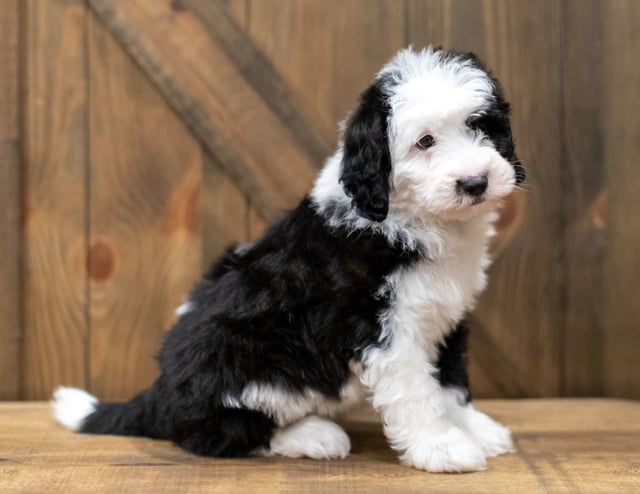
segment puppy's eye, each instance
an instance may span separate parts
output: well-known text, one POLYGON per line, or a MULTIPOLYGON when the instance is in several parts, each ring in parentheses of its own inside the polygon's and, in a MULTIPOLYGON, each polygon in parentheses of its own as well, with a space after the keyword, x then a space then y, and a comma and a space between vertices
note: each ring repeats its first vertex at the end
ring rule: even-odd
POLYGON ((473 129, 479 128, 478 127, 480 122, 483 116, 479 115, 472 115, 466 120, 465 124, 469 127, 473 129))
POLYGON ((430 135, 424 135, 416 144, 416 146, 421 149, 426 149, 432 147, 435 143, 435 139, 430 135))

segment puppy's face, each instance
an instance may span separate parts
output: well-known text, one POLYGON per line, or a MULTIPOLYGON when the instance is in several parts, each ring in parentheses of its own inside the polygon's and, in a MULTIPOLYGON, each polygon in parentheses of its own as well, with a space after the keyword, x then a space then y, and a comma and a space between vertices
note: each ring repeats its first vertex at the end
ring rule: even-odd
POLYGON ((380 73, 375 83, 362 96, 360 106, 351 117, 345 130, 341 181, 359 214, 375 221, 383 221, 389 214, 407 217, 437 217, 446 220, 462 220, 494 208, 496 203, 524 179, 524 171, 515 154, 508 115, 509 109, 498 82, 487 73, 473 55, 461 55, 428 49, 420 52, 406 50, 397 55, 380 73))

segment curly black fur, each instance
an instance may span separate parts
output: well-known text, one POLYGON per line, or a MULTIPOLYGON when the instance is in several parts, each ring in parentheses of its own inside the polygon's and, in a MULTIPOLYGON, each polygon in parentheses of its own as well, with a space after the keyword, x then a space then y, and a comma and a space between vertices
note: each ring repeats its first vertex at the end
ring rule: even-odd
POLYGON ((315 390, 330 398, 338 398, 340 390, 350 377, 349 360, 361 360, 362 349, 379 343, 380 330, 377 315, 388 306, 389 298, 377 292, 385 277, 396 268, 414 262, 422 254, 392 245, 381 235, 365 231, 355 235, 344 229, 330 228, 307 199, 282 220, 271 227, 263 238, 247 249, 231 250, 207 272, 190 296, 194 310, 182 316, 167 335, 159 357, 161 375, 153 386, 125 404, 102 403, 86 420, 80 432, 137 435, 170 439, 194 453, 216 456, 245 455, 258 448, 267 447, 275 425, 272 419, 260 412, 224 407, 223 393, 240 393, 249 382, 268 383, 293 393, 308 389, 315 390))
POLYGON ((361 94, 359 106, 349 119, 345 130, 341 182, 347 195, 352 198, 352 202, 360 215, 371 220, 379 222, 386 218, 389 205, 389 176, 391 169, 391 160, 388 142, 387 125, 389 110, 386 98, 383 91, 384 79, 380 79, 361 94))

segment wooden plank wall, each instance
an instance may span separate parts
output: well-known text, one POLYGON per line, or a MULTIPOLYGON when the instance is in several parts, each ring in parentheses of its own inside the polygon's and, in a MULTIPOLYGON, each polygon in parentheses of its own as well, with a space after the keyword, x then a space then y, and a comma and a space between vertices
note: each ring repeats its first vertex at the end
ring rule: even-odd
POLYGON ((19 53, 20 49, 19 28, 19 0, 12 0, 4 3, 0 13, 0 66, 2 70, 0 77, 0 156, 0 254, 0 291, 3 295, 0 299, 0 399, 16 399, 20 393, 21 344, 22 286, 20 268, 22 256, 22 236, 20 226, 21 203, 20 136, 19 103, 20 99, 19 82, 19 53))
POLYGON ((150 383, 157 371, 152 357, 173 318, 173 311, 202 269, 230 243, 254 239, 282 209, 293 205, 307 190, 337 138, 337 122, 343 119, 377 70, 399 47, 432 43, 480 54, 501 80, 512 103, 517 149, 530 174, 526 185, 509 199, 495 244, 490 286, 472 319, 471 372, 476 396, 490 397, 605 395, 640 398, 640 362, 635 358, 640 322, 635 303, 640 225, 634 212, 639 134, 639 4, 633 0, 322 0, 25 0, 8 0, 0 13, 0 204, 0 287, 5 295, 0 302, 0 399, 43 399, 58 384, 85 386, 104 398, 125 398, 150 383))
POLYGON ((29 0, 24 3, 24 98, 23 102, 24 212, 24 252, 23 275, 24 286, 22 396, 29 399, 45 398, 57 382, 78 386, 87 386, 88 290, 85 263, 87 248, 88 198, 88 162, 89 158, 87 60, 86 26, 89 13, 81 0, 29 0))

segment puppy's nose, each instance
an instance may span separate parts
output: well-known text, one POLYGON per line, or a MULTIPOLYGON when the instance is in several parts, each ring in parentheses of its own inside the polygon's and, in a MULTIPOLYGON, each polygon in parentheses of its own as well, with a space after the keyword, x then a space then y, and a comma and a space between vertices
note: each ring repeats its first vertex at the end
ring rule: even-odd
POLYGON ((457 180, 456 184, 458 192, 466 194, 473 196, 479 196, 485 192, 487 188, 488 184, 488 180, 487 175, 482 175, 480 176, 475 176, 469 177, 462 179, 457 180))

